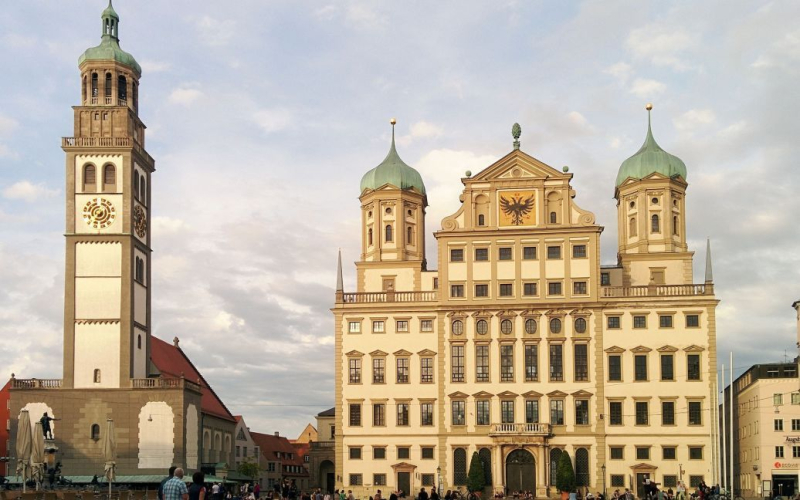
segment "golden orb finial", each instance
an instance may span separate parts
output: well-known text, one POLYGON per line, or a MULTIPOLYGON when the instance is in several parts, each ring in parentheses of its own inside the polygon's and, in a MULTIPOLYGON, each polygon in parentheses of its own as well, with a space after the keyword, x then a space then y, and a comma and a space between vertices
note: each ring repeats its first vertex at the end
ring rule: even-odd
POLYGON ((653 105, 652 103, 648 103, 646 106, 646 110, 649 111, 653 109, 653 105))
POLYGON ((394 126, 397 122, 396 118, 391 118, 390 120, 390 124, 394 126))

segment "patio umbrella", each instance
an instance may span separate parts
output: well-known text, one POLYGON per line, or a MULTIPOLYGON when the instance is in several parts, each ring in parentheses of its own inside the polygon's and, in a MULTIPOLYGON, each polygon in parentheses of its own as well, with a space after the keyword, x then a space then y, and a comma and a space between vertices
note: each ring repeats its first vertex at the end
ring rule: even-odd
POLYGON ((105 462, 105 476, 109 485, 109 497, 110 499, 112 483, 115 479, 116 457, 116 447, 114 425, 113 419, 108 418, 107 421, 107 429, 103 441, 103 455, 105 462))
POLYGON ((32 468, 32 476, 35 480, 37 485, 37 491, 44 479, 45 467, 44 436, 41 422, 37 421, 35 424, 32 446, 30 457, 32 468))
POLYGON ((17 466, 17 475, 21 475, 23 486, 23 493, 26 489, 27 477, 30 465, 30 460, 32 445, 32 432, 28 410, 22 410, 19 417, 18 421, 16 439, 16 452, 18 461, 17 466))

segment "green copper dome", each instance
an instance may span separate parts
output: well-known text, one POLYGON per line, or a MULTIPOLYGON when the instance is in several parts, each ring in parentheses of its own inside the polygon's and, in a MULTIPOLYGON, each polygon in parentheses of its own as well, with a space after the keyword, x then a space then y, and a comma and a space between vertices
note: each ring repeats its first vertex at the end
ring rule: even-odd
POLYGON ((384 160, 376 167, 366 173, 362 178, 360 185, 360 192, 362 193, 366 190, 373 190, 387 184, 390 184, 404 190, 415 188, 423 195, 427 195, 421 175, 416 170, 405 163, 399 156, 395 148, 394 129, 393 127, 391 146, 389 152, 384 160))
POLYGON ((656 142, 653 136, 650 123, 650 110, 652 106, 648 104, 648 127, 647 134, 644 144, 636 153, 621 164, 616 180, 617 188, 628 178, 641 179, 653 173, 659 173, 669 177, 681 177, 683 181, 687 179, 687 168, 681 159, 663 150, 656 142))
POLYGON ((86 50, 79 58, 79 67, 86 61, 115 61, 130 67, 139 75, 141 74, 141 68, 132 55, 122 50, 119 45, 118 32, 119 17, 109 0, 109 6, 101 13, 102 25, 102 35, 100 45, 86 50))

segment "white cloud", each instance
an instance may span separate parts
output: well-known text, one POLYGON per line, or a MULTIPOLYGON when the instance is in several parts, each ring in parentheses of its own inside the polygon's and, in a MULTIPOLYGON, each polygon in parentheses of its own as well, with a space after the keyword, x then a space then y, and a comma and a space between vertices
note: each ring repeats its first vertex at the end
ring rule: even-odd
POLYGON ((165 61, 151 60, 146 59, 139 62, 142 68, 144 73, 156 73, 163 72, 169 70, 172 66, 170 62, 165 61))
POLYGON ((282 108, 266 109, 256 111, 253 115, 253 119, 258 126, 266 133, 274 133, 291 127, 294 123, 294 113, 288 109, 282 108))
POLYGON ((168 99, 171 103, 185 106, 189 106, 204 95, 203 92, 196 88, 186 87, 181 87, 173 90, 170 94, 168 99))
POLYGON ((426 121, 419 121, 410 126, 410 135, 414 138, 426 138, 437 137, 443 134, 443 129, 436 125, 426 121))
POLYGON ((666 84, 652 79, 636 78, 632 84, 630 92, 642 98, 648 98, 658 96, 666 90, 666 84))
POLYGON ((622 83, 626 83, 633 74, 633 69, 631 65, 621 61, 608 67, 604 71, 604 73, 611 75, 618 79, 622 83))
POLYGON ((154 235, 161 235, 180 232, 188 228, 188 225, 183 220, 176 218, 164 216, 155 216, 152 220, 152 228, 154 235))
POLYGON ((388 23, 386 17, 376 12, 370 4, 354 3, 348 6, 346 17, 349 22, 353 25, 360 28, 374 30, 386 27, 388 23))
POLYGON ((716 118, 714 112, 710 109, 693 109, 686 112, 682 115, 673 119, 673 124, 677 130, 691 132, 715 122, 716 118))
POLYGON ((34 184, 26 180, 23 180, 9 186, 3 190, 3 196, 8 199, 17 200, 22 200, 30 203, 45 198, 49 198, 57 195, 60 190, 47 188, 44 184, 34 184))
POLYGON ((228 44, 236 32, 236 23, 231 20, 218 20, 207 15, 200 18, 196 25, 200 35, 201 41, 207 45, 212 46, 220 46, 228 44))
POLYGON ((638 59, 644 59, 657 66, 667 66, 679 71, 689 70, 689 66, 683 57, 685 52, 699 44, 697 36, 685 31, 666 25, 651 24, 631 31, 625 44, 627 49, 638 59))

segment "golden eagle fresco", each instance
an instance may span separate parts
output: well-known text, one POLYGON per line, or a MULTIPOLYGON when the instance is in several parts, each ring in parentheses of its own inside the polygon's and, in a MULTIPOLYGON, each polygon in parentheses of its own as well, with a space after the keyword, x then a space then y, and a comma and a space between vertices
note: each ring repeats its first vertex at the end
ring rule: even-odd
POLYGON ((502 212, 506 217, 503 217, 512 225, 520 225, 530 223, 531 216, 534 209, 534 194, 530 192, 526 193, 515 193, 508 196, 500 195, 500 208, 502 212))

